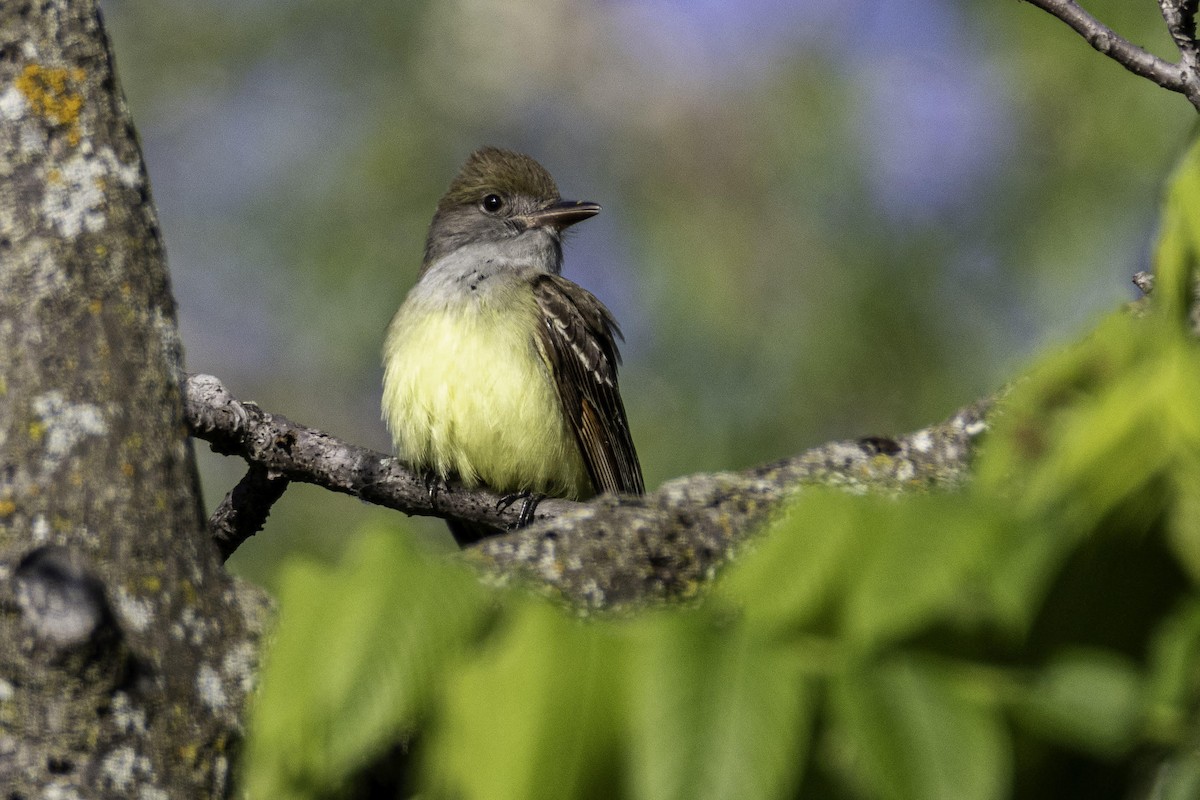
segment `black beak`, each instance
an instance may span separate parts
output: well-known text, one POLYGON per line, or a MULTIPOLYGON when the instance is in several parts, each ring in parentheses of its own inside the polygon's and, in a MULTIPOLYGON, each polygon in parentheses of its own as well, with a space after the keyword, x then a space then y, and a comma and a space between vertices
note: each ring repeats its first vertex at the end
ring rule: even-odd
POLYGON ((593 216, 601 211, 601 206, 595 202, 560 200, 547 207, 521 217, 528 227, 546 226, 559 231, 593 216))

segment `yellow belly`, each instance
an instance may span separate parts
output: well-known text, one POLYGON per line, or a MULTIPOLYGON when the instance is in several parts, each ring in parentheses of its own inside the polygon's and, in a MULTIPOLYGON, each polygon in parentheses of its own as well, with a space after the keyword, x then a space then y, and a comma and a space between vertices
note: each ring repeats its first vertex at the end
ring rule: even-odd
POLYGON ((581 499, 594 493, 573 435, 566 424, 550 374, 533 338, 537 323, 537 306, 531 292, 506 292, 491 303, 474 301, 431 309, 406 300, 390 326, 384 350, 383 414, 400 457, 419 469, 432 469, 444 477, 456 475, 469 486, 482 482, 498 492, 529 491, 581 499))

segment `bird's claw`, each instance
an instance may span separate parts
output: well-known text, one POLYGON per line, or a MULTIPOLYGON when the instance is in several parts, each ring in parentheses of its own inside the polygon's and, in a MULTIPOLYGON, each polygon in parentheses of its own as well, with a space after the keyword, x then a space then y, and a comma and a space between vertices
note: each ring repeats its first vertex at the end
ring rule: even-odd
POLYGON ((533 519, 537 505, 544 499, 546 495, 527 491, 505 494, 496 502, 496 508, 501 511, 511 506, 518 500, 522 500, 522 506, 514 529, 519 529, 529 524, 533 519))
POLYGON ((442 488, 448 486, 447 479, 440 475, 432 468, 426 468, 421 471, 421 475, 432 509, 437 511, 437 497, 442 488))

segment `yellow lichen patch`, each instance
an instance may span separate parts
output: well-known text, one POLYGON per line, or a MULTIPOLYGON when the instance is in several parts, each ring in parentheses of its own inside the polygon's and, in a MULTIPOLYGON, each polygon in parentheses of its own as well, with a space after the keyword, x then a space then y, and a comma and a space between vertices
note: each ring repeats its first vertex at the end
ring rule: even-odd
POLYGON ((99 315, 103 307, 102 301, 98 299, 94 299, 89 302, 88 306, 89 312, 93 315, 99 315))
POLYGON ((73 146, 78 144, 80 140, 79 120, 84 98, 72 85, 82 83, 86 73, 81 69, 45 68, 38 64, 29 64, 15 82, 16 89, 23 95, 35 114, 67 128, 67 140, 73 146))
POLYGON ((42 439, 45 433, 45 425, 40 422, 35 421, 30 423, 28 431, 31 440, 38 442, 42 439))
POLYGON ((5 499, 0 501, 0 517, 7 517, 12 515, 16 510, 16 504, 11 500, 5 499))
POLYGON ((161 580, 158 576, 150 575, 146 575, 140 579, 141 586, 144 590, 152 592, 157 592, 161 590, 162 586, 161 580))
POLYGON ((122 464, 121 465, 120 470, 125 477, 132 477, 135 473, 135 468, 133 464, 127 462, 122 464))

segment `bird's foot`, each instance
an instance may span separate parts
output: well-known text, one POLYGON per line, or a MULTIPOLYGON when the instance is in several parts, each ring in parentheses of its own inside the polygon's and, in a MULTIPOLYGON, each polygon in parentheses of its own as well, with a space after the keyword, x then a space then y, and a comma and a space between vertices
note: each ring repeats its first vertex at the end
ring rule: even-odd
POLYGON ((438 503, 437 499, 439 494, 443 488, 448 488, 449 484, 447 478, 439 474, 436 470, 431 467, 427 467, 421 470, 420 474, 432 508, 436 512, 438 503))
POLYGON ((503 510, 513 505, 518 500, 522 501, 522 506, 514 529, 518 529, 528 525, 532 520, 537 506, 547 495, 528 491, 523 491, 503 495, 496 505, 497 510, 503 510))

